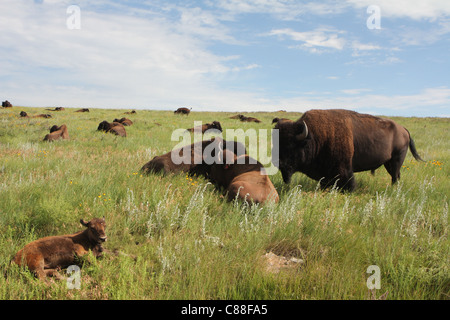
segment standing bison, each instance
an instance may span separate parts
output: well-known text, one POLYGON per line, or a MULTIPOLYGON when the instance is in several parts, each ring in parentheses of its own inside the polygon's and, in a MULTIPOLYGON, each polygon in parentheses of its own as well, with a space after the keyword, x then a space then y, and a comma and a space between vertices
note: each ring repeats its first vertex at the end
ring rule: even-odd
POLYGON ((309 110, 296 122, 278 122, 274 129, 279 129, 279 161, 278 165, 285 183, 289 183, 292 175, 298 171, 319 182, 323 188, 336 184, 336 186, 344 190, 353 191, 355 187, 354 172, 374 170, 383 165, 391 176, 394 184, 400 177, 400 170, 409 147, 415 159, 423 161, 418 154, 413 141, 407 129, 390 120, 346 110, 309 110))

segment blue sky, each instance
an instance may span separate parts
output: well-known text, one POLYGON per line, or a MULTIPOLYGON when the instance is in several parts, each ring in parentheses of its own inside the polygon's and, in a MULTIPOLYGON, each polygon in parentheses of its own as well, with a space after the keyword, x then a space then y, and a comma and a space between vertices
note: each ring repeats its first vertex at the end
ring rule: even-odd
POLYGON ((367 113, 391 116, 450 116, 450 0, 358 0, 310 1, 276 0, 121 1, 85 0, 1 0, 0 8, 0 99, 11 101, 14 105, 48 107, 54 106, 103 108, 172 109, 182 106, 189 106, 198 111, 271 111, 282 110, 303 112, 315 108, 344 108, 367 113), (371 20, 373 11, 367 11, 370 5, 379 9, 379 19, 371 20), (380 28, 368 29, 367 20, 380 23, 380 28), (67 11, 70 5, 79 6, 79 15, 67 11))

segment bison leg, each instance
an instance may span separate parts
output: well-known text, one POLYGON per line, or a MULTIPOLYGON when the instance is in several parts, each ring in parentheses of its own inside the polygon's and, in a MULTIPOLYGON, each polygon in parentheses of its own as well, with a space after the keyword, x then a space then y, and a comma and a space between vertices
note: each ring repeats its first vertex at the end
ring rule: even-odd
POLYGON ((320 184, 322 189, 325 189, 329 187, 333 187, 335 185, 342 191, 350 191, 348 192, 354 191, 356 185, 353 172, 345 170, 341 170, 341 173, 339 173, 330 178, 324 178, 320 180, 320 184))
POLYGON ((387 162, 384 165, 387 171, 391 176, 392 180, 392 184, 395 184, 400 178, 400 170, 406 156, 407 150, 406 148, 405 150, 401 150, 398 154, 393 155, 393 157, 387 162))
POLYGON ((65 278, 59 273, 57 269, 45 269, 44 272, 47 277, 54 277, 58 280, 61 280, 65 278))

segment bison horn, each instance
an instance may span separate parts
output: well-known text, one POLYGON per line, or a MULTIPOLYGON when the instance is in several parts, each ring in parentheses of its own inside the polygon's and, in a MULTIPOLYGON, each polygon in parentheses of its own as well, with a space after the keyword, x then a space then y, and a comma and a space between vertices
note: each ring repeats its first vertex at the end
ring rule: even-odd
POLYGON ((304 130, 303 131, 301 134, 296 135, 296 139, 299 140, 304 140, 308 135, 308 128, 305 122, 303 121, 304 130))

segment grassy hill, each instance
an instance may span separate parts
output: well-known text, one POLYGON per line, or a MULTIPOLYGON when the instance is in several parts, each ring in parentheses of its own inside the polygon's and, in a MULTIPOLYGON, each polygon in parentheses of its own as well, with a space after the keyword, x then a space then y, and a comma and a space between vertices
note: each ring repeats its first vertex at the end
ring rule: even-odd
POLYGON ((376 294, 388 292, 387 299, 448 299, 450 288, 448 217, 450 158, 450 118, 392 118, 411 132, 419 153, 426 162, 416 162, 409 151, 402 170, 400 183, 391 187, 389 174, 381 167, 373 177, 369 172, 356 173, 357 189, 352 194, 320 190, 316 182, 299 173, 295 174, 290 185, 284 185, 280 173, 270 177, 280 195, 280 204, 257 206, 226 202, 221 192, 203 178, 180 175, 141 175, 139 169, 153 157, 170 151, 179 142, 170 140, 174 129, 194 127, 194 121, 220 121, 223 128, 272 129, 271 121, 276 116, 297 119, 301 113, 246 113, 260 119, 262 123, 244 123, 228 118, 236 113, 218 112, 193 112, 188 116, 175 115, 170 111, 151 111, 137 110, 136 114, 124 115, 125 110, 90 109, 90 113, 76 113, 75 109, 53 112, 38 108, 14 107, 0 110, 0 267, 7 277, 0 277, 0 299, 365 299, 369 297, 367 268, 373 264, 380 268, 381 287, 376 294), (28 272, 8 264, 13 255, 28 242, 44 236, 72 233, 82 229, 79 219, 106 217, 108 238, 105 247, 125 254, 86 262, 81 270, 81 290, 69 290, 64 280, 46 286, 28 272), (123 138, 97 131, 99 122, 125 116, 134 121, 134 125, 126 128, 128 137, 123 138), (68 125, 70 140, 50 143, 42 141, 53 124, 68 125), (283 261, 295 258, 296 263, 286 263, 274 271, 266 256, 270 252, 283 261), (30 114, 50 113, 52 118, 19 118, 21 110, 30 114))

